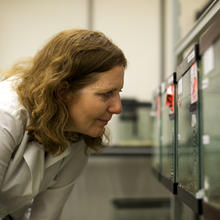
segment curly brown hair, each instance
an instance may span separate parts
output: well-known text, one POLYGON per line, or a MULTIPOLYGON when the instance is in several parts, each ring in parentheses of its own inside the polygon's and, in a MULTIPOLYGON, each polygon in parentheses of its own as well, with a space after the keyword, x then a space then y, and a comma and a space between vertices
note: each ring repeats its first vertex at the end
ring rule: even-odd
POLYGON ((31 121, 27 128, 30 137, 43 145, 46 152, 53 154, 59 154, 65 151, 68 145, 68 141, 76 142, 83 139, 87 146, 97 151, 102 148, 102 141, 105 130, 100 137, 90 137, 86 135, 65 131, 69 118, 69 113, 66 105, 62 99, 57 98, 57 88, 63 82, 69 82, 70 86, 69 91, 74 93, 92 82, 96 81, 97 75, 101 73, 109 70, 118 65, 126 67, 127 63, 126 59, 122 51, 109 39, 102 32, 87 30, 72 29, 63 31, 54 36, 31 60, 24 62, 19 62, 12 67, 6 78, 15 75, 17 79, 22 79, 17 81, 16 91, 19 97, 20 103, 27 108, 30 113, 31 121))

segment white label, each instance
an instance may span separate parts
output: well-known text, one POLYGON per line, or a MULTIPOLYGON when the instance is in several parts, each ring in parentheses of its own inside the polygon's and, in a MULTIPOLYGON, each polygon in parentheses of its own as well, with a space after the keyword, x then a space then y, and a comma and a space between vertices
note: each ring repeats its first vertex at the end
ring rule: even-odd
POLYGON ((210 177, 206 176, 204 178, 204 188, 205 190, 209 190, 210 189, 209 178, 210 177))
POLYGON ((204 89, 208 88, 209 83, 209 79, 207 78, 206 78, 202 80, 202 89, 204 89))
POLYGON ((192 119, 191 123, 192 127, 195 127, 196 125, 197 120, 196 119, 196 115, 194 114, 192 114, 192 119))
POLYGON ((182 78, 181 78, 178 83, 178 95, 182 94, 183 89, 182 82, 182 78))
POLYGON ((208 74, 210 72, 214 69, 214 50, 212 45, 211 47, 210 47, 205 51, 204 56, 204 74, 208 74))
POLYGON ((196 198, 198 199, 202 199, 204 196, 204 190, 202 189, 200 190, 196 193, 196 198))
POLYGON ((203 137, 203 144, 206 145, 210 143, 210 136, 208 135, 203 135, 202 139, 203 137))

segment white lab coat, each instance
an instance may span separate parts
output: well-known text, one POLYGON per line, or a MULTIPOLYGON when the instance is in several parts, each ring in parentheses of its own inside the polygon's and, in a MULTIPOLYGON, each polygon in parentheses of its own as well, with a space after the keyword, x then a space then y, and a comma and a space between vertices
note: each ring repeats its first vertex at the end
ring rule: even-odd
POLYGON ((70 144, 66 151, 60 155, 55 157, 51 155, 45 157, 43 146, 36 142, 29 142, 27 131, 24 130, 29 122, 28 112, 23 106, 19 105, 17 93, 11 88, 12 82, 9 80, 0 82, 0 219, 9 214, 17 220, 25 219, 24 214, 30 204, 32 208, 30 220, 58 220, 65 202, 67 199, 74 185, 77 178, 80 174, 87 163, 88 157, 85 153, 85 145, 83 141, 74 144, 70 144))

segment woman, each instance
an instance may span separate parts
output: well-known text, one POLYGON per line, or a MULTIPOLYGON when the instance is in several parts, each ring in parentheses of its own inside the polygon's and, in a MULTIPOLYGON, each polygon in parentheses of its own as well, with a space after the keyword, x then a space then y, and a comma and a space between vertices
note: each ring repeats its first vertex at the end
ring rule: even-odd
POLYGON ((127 64, 123 52, 102 33, 88 30, 66 30, 53 37, 36 55, 33 59, 26 62, 16 64, 0 83, 0 218, 5 219, 55 220, 59 218, 65 202, 82 170, 87 162, 88 157, 86 152, 89 148, 98 151, 103 147, 102 139, 105 134, 105 126, 113 115, 121 112, 120 92, 123 86, 124 70, 127 64))

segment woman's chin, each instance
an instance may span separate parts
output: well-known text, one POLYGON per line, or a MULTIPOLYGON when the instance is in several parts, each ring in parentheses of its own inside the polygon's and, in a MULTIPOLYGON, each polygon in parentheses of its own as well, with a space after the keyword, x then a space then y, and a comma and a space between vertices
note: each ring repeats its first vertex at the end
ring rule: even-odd
POLYGON ((100 129, 97 129, 93 131, 88 132, 88 134, 87 135, 94 138, 97 138, 102 136, 104 132, 104 128, 100 129))

